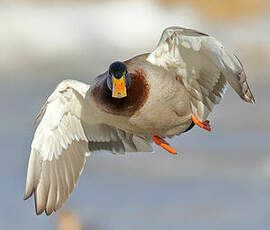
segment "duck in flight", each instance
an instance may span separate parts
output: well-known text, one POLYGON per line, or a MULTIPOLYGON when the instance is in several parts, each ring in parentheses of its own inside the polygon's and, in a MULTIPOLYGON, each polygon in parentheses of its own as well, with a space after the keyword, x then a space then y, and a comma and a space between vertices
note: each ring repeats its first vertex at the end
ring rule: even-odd
POLYGON ((90 85, 73 80, 65 80, 60 83, 46 101, 37 117, 39 124, 35 132, 32 144, 27 173, 25 199, 34 194, 36 213, 40 214, 45 211, 47 215, 61 208, 70 195, 83 169, 87 156, 92 153, 108 151, 118 155, 127 152, 152 152, 152 141, 174 155, 177 151, 163 138, 178 135, 191 129, 196 125, 208 131, 212 130, 207 118, 215 105, 219 103, 225 91, 228 82, 231 86, 242 99, 249 103, 256 103, 249 88, 243 67, 238 58, 228 50, 212 36, 193 30, 179 27, 171 27, 164 30, 157 47, 150 53, 142 54, 122 62, 113 62, 106 72, 96 77, 90 85))

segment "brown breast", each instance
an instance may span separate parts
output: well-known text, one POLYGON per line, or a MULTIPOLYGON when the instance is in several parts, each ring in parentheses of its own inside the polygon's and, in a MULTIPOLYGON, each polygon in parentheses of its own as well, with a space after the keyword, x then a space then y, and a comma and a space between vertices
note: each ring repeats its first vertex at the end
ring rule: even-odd
POLYGON ((97 82, 95 86, 92 91, 92 95, 95 101, 98 108, 108 113, 116 115, 120 115, 130 117, 136 113, 145 103, 148 97, 149 91, 149 86, 145 78, 145 73, 140 69, 138 69, 131 73, 130 72, 131 78, 131 84, 127 91, 127 97, 119 99, 115 98, 112 98, 112 93, 110 89, 108 89, 106 81, 106 74, 103 75, 97 82))

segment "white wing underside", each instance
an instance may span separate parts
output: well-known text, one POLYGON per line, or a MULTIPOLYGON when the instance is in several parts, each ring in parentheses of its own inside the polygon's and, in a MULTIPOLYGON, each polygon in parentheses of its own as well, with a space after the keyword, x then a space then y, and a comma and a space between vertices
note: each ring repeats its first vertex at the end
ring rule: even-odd
MULTIPOLYGON (((93 121, 89 122, 93 125, 88 125, 87 120, 82 123, 81 112, 81 108, 87 103, 84 103, 86 93, 90 86, 80 82, 72 80, 65 80, 59 84, 42 108, 37 118, 40 122, 36 130, 32 144, 27 173, 25 199, 29 198, 33 193, 35 198, 36 213, 41 214, 44 210, 48 216, 61 207, 67 199, 73 190, 83 169, 86 160, 86 156, 91 152, 108 151, 118 154, 122 154, 126 152, 134 152, 138 151, 147 152, 152 151, 152 147, 148 138, 141 136, 136 136, 106 125, 100 124, 93 124, 93 121)), ((91 110, 97 108, 86 108, 91 110)))
POLYGON ((250 103, 254 103, 255 101, 249 88, 247 83, 246 78, 242 65, 236 56, 227 50, 214 38, 200 32, 179 27, 171 27, 164 30, 164 31, 157 47, 148 57, 146 60, 155 65, 160 66, 170 71, 174 71, 191 96, 191 106, 194 114, 198 116, 201 120, 205 120, 208 115, 212 110, 215 104, 218 104, 224 94, 227 81, 232 86, 242 99, 250 103))

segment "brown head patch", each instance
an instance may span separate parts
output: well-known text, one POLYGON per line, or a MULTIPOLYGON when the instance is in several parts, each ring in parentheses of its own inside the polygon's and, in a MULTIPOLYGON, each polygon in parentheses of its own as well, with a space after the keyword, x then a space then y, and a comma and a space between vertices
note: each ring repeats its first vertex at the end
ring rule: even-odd
POLYGON ((129 117, 135 114, 145 103, 148 97, 149 91, 149 86, 145 78, 145 73, 140 68, 132 73, 130 73, 131 79, 131 84, 127 91, 127 97, 119 99, 112 97, 112 92, 107 86, 106 80, 107 75, 105 74, 102 80, 98 81, 92 91, 92 95, 96 103, 98 108, 108 113, 116 115, 128 116, 129 117))

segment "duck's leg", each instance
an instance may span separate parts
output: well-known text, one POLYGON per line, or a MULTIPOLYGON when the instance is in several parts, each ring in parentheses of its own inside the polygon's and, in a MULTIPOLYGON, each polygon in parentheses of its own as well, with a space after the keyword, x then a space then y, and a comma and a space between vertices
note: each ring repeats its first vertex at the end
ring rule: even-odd
POLYGON ((191 117, 193 122, 200 127, 208 131, 211 131, 210 124, 208 120, 203 121, 205 122, 200 122, 200 121, 195 115, 191 115, 193 116, 191 117))
POLYGON ((152 136, 153 141, 158 145, 160 146, 167 151, 172 154, 177 154, 176 150, 170 146, 168 142, 165 141, 165 140, 158 136, 152 136))

